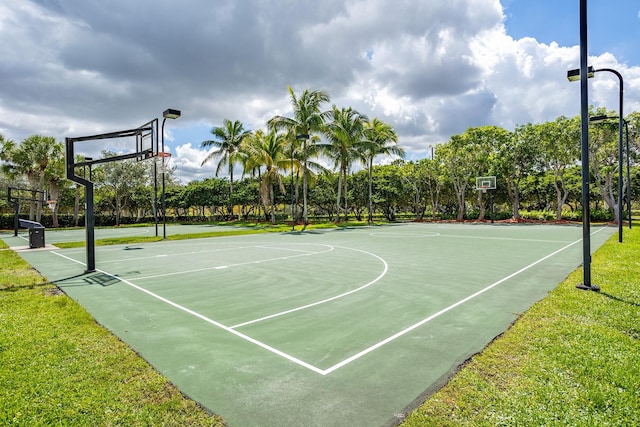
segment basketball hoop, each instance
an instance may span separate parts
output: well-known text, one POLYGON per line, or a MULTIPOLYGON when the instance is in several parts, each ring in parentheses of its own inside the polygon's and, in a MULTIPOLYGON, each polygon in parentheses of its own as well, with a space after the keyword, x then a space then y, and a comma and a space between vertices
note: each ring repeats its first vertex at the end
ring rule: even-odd
POLYGON ((169 152, 158 152, 155 159, 156 163, 159 167, 160 171, 162 174, 166 174, 169 170, 169 162, 171 158, 172 154, 169 152))
POLYGON ((49 208, 52 212, 55 210, 57 204, 57 200, 50 199, 46 201, 46 202, 49 208))
POLYGON ((482 193, 487 193, 488 190, 496 190, 496 177, 494 176, 488 176, 486 177, 477 177, 476 180, 476 191, 482 191, 482 193))

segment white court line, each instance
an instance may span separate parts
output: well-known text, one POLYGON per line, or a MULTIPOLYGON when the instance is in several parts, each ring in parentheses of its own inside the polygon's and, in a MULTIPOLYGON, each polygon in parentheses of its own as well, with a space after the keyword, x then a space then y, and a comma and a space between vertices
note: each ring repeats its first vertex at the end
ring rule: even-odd
POLYGON ((429 237, 436 237, 441 235, 437 232, 430 232, 418 234, 412 234, 402 233, 398 234, 390 232, 374 232, 369 234, 370 236, 375 237, 388 237, 407 238, 418 237, 416 238, 429 237))
POLYGON ((567 240, 553 240, 531 239, 512 238, 504 237, 492 237, 472 236, 456 235, 444 234, 440 234, 441 237, 459 238, 468 239, 493 240, 515 241, 528 242, 554 243, 565 243, 570 242, 567 240))
POLYGON ((372 253, 362 250, 352 248, 336 247, 338 248, 359 251, 379 259, 383 263, 384 267, 383 272, 373 280, 366 284, 360 287, 344 293, 319 301, 298 307, 277 313, 256 319, 231 326, 231 329, 239 328, 248 325, 288 314, 326 303, 353 294, 371 286, 385 276, 388 270, 388 265, 384 259, 372 253))
MULTIPOLYGON (((321 375, 325 376, 353 362, 379 348, 387 344, 461 305, 469 301, 525 271, 582 241, 582 238, 567 245, 484 288, 422 320, 383 340, 326 369, 321 369, 252 338, 233 329, 196 312, 171 301, 152 292, 138 286, 124 279, 101 270, 97 270, 157 299, 194 316, 235 335, 264 349, 321 375)), ((86 265, 82 262, 68 257, 54 251, 53 253, 59 256, 82 265, 86 265)), ((607 227, 602 227, 590 234, 594 235, 607 227)))
MULTIPOLYGON (((425 324, 434 319, 482 294, 508 280, 557 254, 582 241, 581 238, 532 263, 513 273, 453 304, 422 320, 387 338, 338 363, 327 369, 323 370, 322 375, 326 375, 356 360, 377 349, 425 324)), ((602 231, 605 227, 601 228, 592 234, 602 231)))
MULTIPOLYGON (((112 260, 102 261, 101 264, 110 263, 137 261, 142 260, 149 259, 153 259, 164 256, 178 257, 181 256, 189 256, 197 254, 202 254, 218 252, 224 251, 226 252, 234 250, 242 250, 250 248, 260 248, 264 245, 251 245, 249 246, 243 246, 228 248, 220 248, 196 251, 173 253, 173 251, 170 255, 166 254, 154 255, 139 257, 133 257, 121 258, 112 260)), ((135 247, 128 249, 131 250, 136 248, 134 245, 127 245, 124 249, 120 248, 117 250, 127 250, 126 248, 129 246, 133 246, 135 247)))
MULTIPOLYGON (((310 364, 281 351, 224 325, 223 324, 165 298, 148 290, 138 286, 127 280, 109 273, 100 269, 96 269, 96 271, 114 278, 131 287, 149 295, 167 304, 196 317, 208 323, 260 347, 279 356, 319 374, 324 375, 322 370, 310 364)), ((69 260, 84 265, 84 263, 55 252, 51 252, 69 260)))
POLYGON ((143 280, 161 277, 166 277, 176 275, 187 274, 197 272, 228 268, 241 266, 282 260, 286 260, 299 257, 317 255, 327 253, 333 251, 334 247, 330 245, 320 244, 316 246, 324 246, 330 248, 326 250, 318 252, 307 252, 297 255, 290 255, 272 258, 267 258, 260 260, 255 260, 239 263, 223 265, 211 267, 206 267, 198 269, 191 269, 182 271, 172 272, 146 276, 136 277, 136 280, 143 280))

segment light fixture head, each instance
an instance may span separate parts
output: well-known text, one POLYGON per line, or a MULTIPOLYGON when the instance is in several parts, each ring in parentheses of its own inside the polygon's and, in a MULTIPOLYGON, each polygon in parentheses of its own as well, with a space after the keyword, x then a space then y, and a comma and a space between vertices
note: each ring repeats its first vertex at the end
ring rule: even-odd
POLYGON ((168 109, 163 112, 163 118, 167 118, 174 119, 179 118, 181 115, 181 111, 179 110, 172 109, 168 109))
MULTIPOLYGON (((580 69, 571 69, 573 70, 568 70, 567 75, 568 80, 572 82, 575 81, 579 81, 580 79, 580 69)), ((587 77, 590 78, 594 77, 595 70, 594 70, 593 66, 589 66, 587 72, 587 77)))
POLYGON ((589 118, 589 121, 592 123, 601 123, 610 120, 614 119, 618 119, 618 117, 617 116, 613 117, 614 116, 601 115, 597 115, 599 116, 593 116, 589 118))

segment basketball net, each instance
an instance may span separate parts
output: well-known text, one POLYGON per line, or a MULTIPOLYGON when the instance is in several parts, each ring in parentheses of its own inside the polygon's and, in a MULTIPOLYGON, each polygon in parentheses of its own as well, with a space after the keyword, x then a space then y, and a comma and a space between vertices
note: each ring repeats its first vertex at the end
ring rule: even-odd
POLYGON ((169 152, 158 152, 157 156, 155 157, 155 161, 160 173, 165 174, 169 173, 170 167, 171 153, 169 152))

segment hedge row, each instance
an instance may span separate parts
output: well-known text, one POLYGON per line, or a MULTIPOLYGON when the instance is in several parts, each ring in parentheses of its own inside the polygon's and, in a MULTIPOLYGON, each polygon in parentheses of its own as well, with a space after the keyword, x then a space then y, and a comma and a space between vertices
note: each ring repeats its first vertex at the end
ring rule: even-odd
MULTIPOLYGON (((203 223, 215 221, 223 221, 224 218, 216 216, 167 216, 167 222, 190 223, 203 223)), ((526 220, 547 221, 553 221, 557 218, 555 212, 547 211, 520 211, 521 218, 526 220)), ((613 213, 608 210, 591 210, 591 221, 606 222, 613 220, 613 213)), ((154 217, 137 218, 133 217, 120 217, 120 224, 125 225, 154 223, 154 217)), ((10 214, 0 214, 0 229, 9 230, 14 228, 14 216, 10 214)), ((95 226, 115 226, 115 220, 114 216, 95 215, 95 226)), ((563 211, 562 220, 573 221, 582 221, 582 211, 563 211)), ((72 215, 58 215, 58 221, 59 227, 72 227, 76 225, 72 215)), ((506 220, 512 218, 512 212, 506 211, 495 212, 494 220, 506 220)), ((43 215, 40 222, 47 228, 52 228, 52 215, 43 215)), ((471 210, 465 214, 464 220, 478 219, 478 211, 471 210)), ((412 220, 414 215, 406 214, 399 214, 397 219, 406 220, 412 220)), ((289 218, 282 215, 277 215, 277 222, 286 222, 289 218)), ((310 221, 326 221, 329 217, 313 217, 310 221)), ((81 227, 84 223, 84 217, 80 216, 77 222, 81 227)), ((427 220, 432 218, 428 212, 423 218, 427 220)), ((456 218, 445 218, 441 216, 437 219, 446 220, 452 220, 456 218)), ((264 220, 264 218, 253 217, 248 220, 264 220)), ((488 210, 485 215, 485 219, 491 219, 488 210)), ((28 219, 28 216, 20 215, 21 219, 28 219)), ((382 220, 382 217, 377 217, 373 220, 382 220)))

